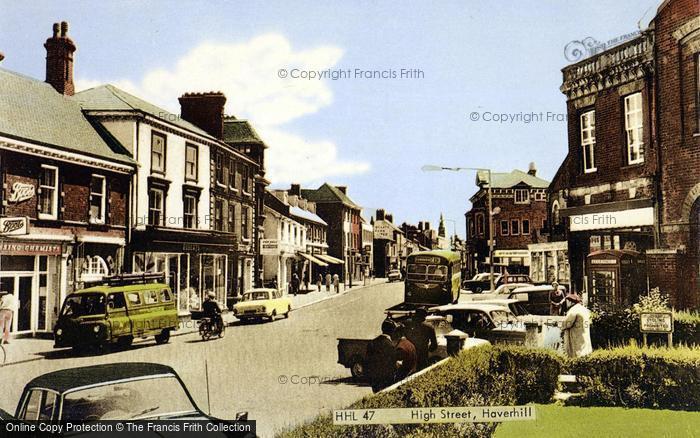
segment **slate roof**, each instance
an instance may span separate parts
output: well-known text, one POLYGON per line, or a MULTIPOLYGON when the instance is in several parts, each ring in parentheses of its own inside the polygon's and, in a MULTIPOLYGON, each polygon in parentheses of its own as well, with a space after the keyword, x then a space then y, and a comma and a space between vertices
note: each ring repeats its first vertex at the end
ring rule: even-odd
MULTIPOLYGON (((499 188, 504 189, 513 187, 523 183, 533 188, 546 188, 549 186, 549 182, 545 180, 516 169, 509 173, 491 173, 492 184, 492 188, 499 188)), ((477 171, 476 184, 479 185, 481 183, 488 184, 488 172, 484 171, 477 171)))
POLYGON ((290 206, 290 214, 299 218, 304 219, 321 224, 322 225, 328 225, 325 221, 317 215, 311 212, 295 206, 290 206))
POLYGON ((62 95, 47 83, 0 68, 0 134, 16 139, 130 165, 134 164, 125 148, 113 137, 100 127, 92 124, 82 111, 77 101, 70 97, 62 95))
POLYGON ((135 111, 144 113, 189 131, 213 141, 218 141, 215 137, 193 124, 183 119, 177 114, 173 114, 168 111, 135 96, 110 84, 106 84, 77 93, 72 97, 80 103, 83 108, 87 110, 104 111, 135 111))
POLYGON ((324 182, 322 186, 317 189, 302 189, 301 192, 303 198, 316 203, 335 203, 340 202, 352 208, 360 209, 361 207, 354 203, 349 197, 336 187, 324 182))
POLYGON ((224 119, 223 137, 223 141, 227 143, 260 144, 265 145, 263 141, 249 122, 245 120, 240 120, 233 117, 228 117, 224 119))

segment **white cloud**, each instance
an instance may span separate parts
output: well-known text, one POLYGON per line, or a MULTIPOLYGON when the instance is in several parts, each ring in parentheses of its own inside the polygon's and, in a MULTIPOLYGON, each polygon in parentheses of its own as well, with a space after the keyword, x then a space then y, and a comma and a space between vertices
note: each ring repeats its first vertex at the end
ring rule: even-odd
MULTIPOLYGON (((312 114, 331 104, 333 100, 333 93, 324 80, 279 79, 278 69, 322 70, 334 67, 343 55, 342 49, 331 46, 321 46, 307 50, 295 51, 284 36, 277 34, 266 34, 241 43, 204 42, 188 52, 171 67, 165 67, 147 72, 139 84, 124 80, 109 80, 112 84, 175 113, 179 113, 178 97, 186 91, 222 91, 227 97, 226 113, 249 119, 270 147, 266 156, 268 177, 275 183, 319 181, 326 177, 361 173, 369 170, 369 164, 344 160, 338 156, 338 147, 330 140, 307 139, 285 131, 284 124, 300 117, 312 114)), ((77 80, 77 89, 86 89, 106 82, 93 80, 77 80)))

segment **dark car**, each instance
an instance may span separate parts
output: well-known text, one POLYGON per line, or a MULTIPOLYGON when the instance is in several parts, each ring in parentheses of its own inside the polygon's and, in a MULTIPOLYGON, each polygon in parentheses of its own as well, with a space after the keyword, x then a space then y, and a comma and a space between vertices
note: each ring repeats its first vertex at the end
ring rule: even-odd
MULTIPOLYGON (((480 293, 491 290, 491 276, 487 273, 482 273, 474 276, 471 280, 467 280, 462 283, 462 289, 476 293, 480 293)), ((510 274, 506 275, 498 274, 494 274, 494 288, 497 288, 502 285, 510 283, 524 283, 531 284, 533 283, 530 277, 524 274, 510 274)))
MULTIPOLYGON (((27 421, 40 421, 55 424, 69 422, 91 422, 101 420, 195 420, 222 422, 207 415, 199 409, 180 377, 171 367, 153 363, 114 363, 58 370, 36 377, 25 386, 14 416, 0 409, 0 418, 27 421)), ((247 413, 238 413, 236 420, 247 420, 247 413)))
MULTIPOLYGON (((541 285, 535 286, 517 288, 508 294, 508 298, 518 300, 521 304, 530 314, 537 315, 549 315, 550 311, 550 294, 553 290, 552 285, 541 285)), ((560 289, 565 293, 565 290, 560 285, 560 289)))

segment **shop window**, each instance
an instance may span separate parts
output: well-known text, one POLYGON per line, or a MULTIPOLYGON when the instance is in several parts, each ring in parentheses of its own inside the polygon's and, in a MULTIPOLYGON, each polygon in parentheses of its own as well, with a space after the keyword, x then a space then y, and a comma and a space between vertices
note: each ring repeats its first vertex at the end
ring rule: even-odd
POLYGON ((594 151, 596 142, 595 131, 595 111, 588 111, 580 115, 580 122, 581 142, 583 169, 584 173, 596 172, 594 151))
POLYGON ((625 116, 625 127, 627 138, 627 158, 628 164, 637 164, 644 161, 643 142, 643 122, 642 99, 642 92, 637 92, 624 98, 625 116))
POLYGON ((155 188, 149 188, 149 211, 148 224, 154 226, 164 226, 164 194, 163 190, 155 188))
POLYGON ((39 219, 57 219, 58 215, 58 167, 47 165, 41 165, 41 172, 39 188, 39 219))
POLYGON ((105 276, 109 275, 109 267, 105 260, 99 255, 93 256, 86 256, 83 263, 81 277, 81 281, 85 282, 98 281, 102 279, 105 276))
POLYGON ((151 140, 151 172, 165 173, 166 167, 166 136, 152 131, 151 140))
POLYGON ((185 180, 198 181, 198 147, 195 145, 187 143, 186 145, 185 158, 185 180))
POLYGON ((98 175, 92 175, 90 186, 90 204, 89 219, 90 223, 101 224, 105 224, 106 200, 106 180, 104 176, 98 175))

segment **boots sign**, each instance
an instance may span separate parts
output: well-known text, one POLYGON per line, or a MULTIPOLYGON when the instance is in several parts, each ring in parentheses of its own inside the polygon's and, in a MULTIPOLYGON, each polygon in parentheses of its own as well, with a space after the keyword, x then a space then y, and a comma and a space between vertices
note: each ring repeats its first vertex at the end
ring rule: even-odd
POLYGON ((35 196, 35 186, 31 184, 27 184, 18 182, 15 182, 12 186, 10 193, 7 199, 8 203, 20 203, 28 200, 35 196))
POLYGON ((25 235, 29 233, 29 222, 27 217, 8 217, 6 218, 0 218, 0 235, 25 235))

